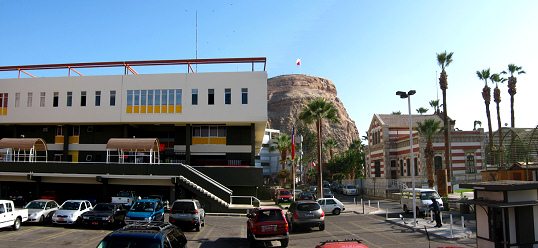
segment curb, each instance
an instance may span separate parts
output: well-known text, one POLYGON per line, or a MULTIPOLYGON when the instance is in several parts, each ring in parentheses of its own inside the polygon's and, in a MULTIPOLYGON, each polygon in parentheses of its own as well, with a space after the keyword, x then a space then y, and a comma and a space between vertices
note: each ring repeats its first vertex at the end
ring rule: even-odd
MULTIPOLYGON (((385 222, 391 223, 396 225, 410 229, 415 232, 419 232, 425 234, 426 234, 426 230, 425 232, 424 228, 416 228, 400 223, 396 221, 389 220, 385 220, 385 222)), ((448 237, 432 232, 428 232, 428 235, 436 237, 442 239, 454 241, 465 239, 469 238, 467 237, 456 237, 456 236, 453 238, 448 237)))
POLYGON ((246 214, 238 213, 206 213, 206 215, 213 216, 222 216, 239 217, 246 217, 246 214))

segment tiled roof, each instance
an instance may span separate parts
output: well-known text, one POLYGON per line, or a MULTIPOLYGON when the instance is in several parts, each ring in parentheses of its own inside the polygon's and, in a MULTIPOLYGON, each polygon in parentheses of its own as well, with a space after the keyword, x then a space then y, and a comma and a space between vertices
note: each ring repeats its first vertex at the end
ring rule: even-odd
MULTIPOLYGON (((402 115, 382 114, 378 114, 378 115, 382 122, 390 127, 409 127, 409 115, 402 115)), ((444 127, 442 119, 439 116, 435 115, 412 115, 413 127, 417 126, 416 122, 422 122, 427 119, 434 119, 442 123, 439 125, 444 127)))

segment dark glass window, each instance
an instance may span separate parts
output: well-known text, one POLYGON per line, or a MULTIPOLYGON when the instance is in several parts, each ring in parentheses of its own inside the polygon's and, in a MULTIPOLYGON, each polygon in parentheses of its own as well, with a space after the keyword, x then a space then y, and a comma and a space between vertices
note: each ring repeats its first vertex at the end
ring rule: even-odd
POLYGON ((113 90, 111 91, 110 92, 110 106, 115 106, 116 100, 116 92, 117 91, 113 90))
POLYGON ((472 155, 468 155, 466 158, 466 172, 469 173, 476 173, 475 160, 474 156, 472 155))
POLYGON ((81 94, 81 106, 86 106, 86 91, 82 91, 81 94))
POLYGON ((225 104, 231 104, 231 90, 230 88, 226 88, 225 91, 225 104))
POLYGON ((241 89, 242 97, 242 104, 248 104, 248 88, 243 88, 241 89))
POLYGON ((208 105, 214 105, 214 89, 208 89, 208 105))
POLYGON ((100 106, 101 98, 101 91, 95 91, 95 106, 100 106))
POLYGON ((198 103, 198 89, 192 89, 192 105, 197 105, 198 103))
POLYGON ((411 176, 411 168, 410 159, 408 159, 406 160, 407 164, 407 176, 411 176))
POLYGON ((67 106, 70 107, 72 106, 72 96, 73 96, 72 92, 67 92, 67 106))
POLYGON ((58 107, 59 101, 59 92, 54 92, 53 99, 53 107, 58 107))

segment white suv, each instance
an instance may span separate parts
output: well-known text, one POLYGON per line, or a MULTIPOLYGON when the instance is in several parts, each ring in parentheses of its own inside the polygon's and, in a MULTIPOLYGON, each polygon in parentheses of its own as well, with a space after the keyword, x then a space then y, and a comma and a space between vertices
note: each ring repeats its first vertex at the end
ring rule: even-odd
POLYGON ((318 202, 325 213, 331 213, 335 215, 339 215, 341 212, 345 210, 344 204, 335 198, 321 198, 316 201, 318 202))
POLYGON ((178 226, 184 227, 193 228, 197 231, 200 231, 201 227, 205 225, 205 211, 199 201, 194 199, 179 199, 174 202, 171 208, 169 218, 169 222, 178 226))
POLYGON ((342 193, 345 195, 357 195, 358 192, 355 186, 353 185, 345 185, 342 190, 342 193))

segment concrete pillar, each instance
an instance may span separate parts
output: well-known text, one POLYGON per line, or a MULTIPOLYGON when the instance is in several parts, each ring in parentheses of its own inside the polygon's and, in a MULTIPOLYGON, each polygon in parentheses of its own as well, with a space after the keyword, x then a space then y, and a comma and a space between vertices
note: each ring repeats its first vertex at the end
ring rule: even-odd
POLYGON ((253 166, 255 166, 255 157, 256 153, 255 144, 255 124, 253 123, 251 123, 251 129, 250 127, 251 135, 251 140, 250 138, 251 146, 251 161, 250 165, 253 166))
POLYGON ((70 162, 69 157, 69 132, 71 131, 70 128, 72 128, 72 127, 68 125, 64 125, 63 127, 62 125, 62 132, 64 137, 63 150, 63 157, 62 155, 63 161, 65 161, 70 162))
POLYGON ((187 124, 186 127, 185 143, 186 147, 185 155, 186 157, 186 164, 191 165, 191 156, 190 148, 192 141, 192 137, 191 124, 187 124))

